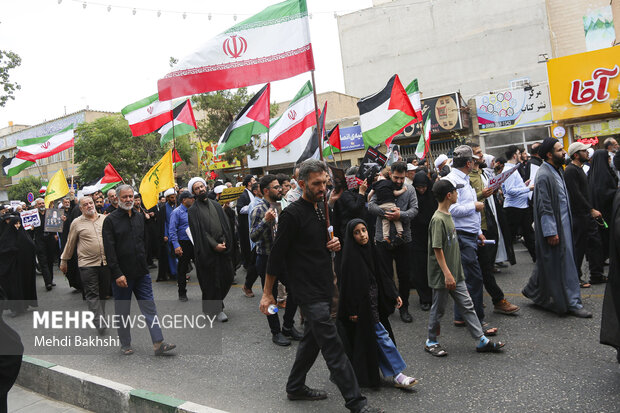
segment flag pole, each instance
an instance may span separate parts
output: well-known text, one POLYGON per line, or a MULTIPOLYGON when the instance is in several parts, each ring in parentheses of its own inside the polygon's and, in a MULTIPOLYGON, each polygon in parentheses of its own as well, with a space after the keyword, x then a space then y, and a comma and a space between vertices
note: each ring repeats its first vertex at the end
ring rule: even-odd
POLYGON ((74 160, 75 150, 75 146, 73 146, 72 151, 72 155, 71 159, 72 165, 71 184, 71 188, 73 189, 74 181, 75 163, 74 160))
POLYGON ((267 131, 267 142, 266 149, 267 153, 266 162, 267 162, 266 166, 266 170, 268 170, 269 166, 269 161, 270 145, 269 128, 267 131))
MULTIPOLYGON (((173 141, 173 155, 176 151, 175 133, 174 126, 174 116, 173 114, 172 121, 172 129, 173 137, 172 135, 173 141)), ((173 165, 173 179, 176 186, 176 168, 174 168, 174 160, 174 156, 172 157, 173 159, 172 161, 173 165)))
MULTIPOLYGON (((316 85, 315 81, 314 70, 311 70, 311 80, 313 88, 314 103, 315 109, 315 113, 317 128, 317 135, 319 152, 320 160, 324 162, 322 140, 322 133, 321 126, 319 118, 318 109, 318 103, 316 91, 316 85)), ((324 197, 324 202, 326 223, 326 227, 329 234, 330 221, 329 218, 329 209, 327 197, 324 197)), ((330 237, 334 234, 330 233, 330 237)))

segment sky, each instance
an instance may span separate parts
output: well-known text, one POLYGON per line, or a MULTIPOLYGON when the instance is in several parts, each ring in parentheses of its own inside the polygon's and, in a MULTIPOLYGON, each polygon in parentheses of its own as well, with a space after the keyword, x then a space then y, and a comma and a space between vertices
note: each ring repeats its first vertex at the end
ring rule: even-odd
MULTIPOLYGON (((10 71, 10 80, 20 84, 21 88, 0 112, 0 129, 9 123, 33 125, 84 109, 118 112, 126 105, 156 93, 158 79, 170 71, 169 57, 182 58, 196 49, 205 41, 278 0, 123 0, 0 0, 0 49, 16 52, 22 59, 21 66, 10 71)), ((341 15, 372 6, 372 0, 307 0, 315 64, 315 76, 317 92, 337 91, 344 92, 344 84, 337 23, 334 13, 341 15)), ((288 79, 272 83, 271 101, 289 101, 310 77, 310 72, 288 79)), ((250 92, 257 92, 262 85, 250 87, 250 92)))

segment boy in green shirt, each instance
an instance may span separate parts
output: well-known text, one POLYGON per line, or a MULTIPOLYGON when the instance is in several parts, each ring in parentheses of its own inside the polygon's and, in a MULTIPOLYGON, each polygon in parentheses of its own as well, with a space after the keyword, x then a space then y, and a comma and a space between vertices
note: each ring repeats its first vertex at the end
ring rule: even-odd
POLYGON ((447 179, 436 181, 432 190, 439 204, 430 222, 428 244, 428 282, 433 291, 433 299, 429 317, 428 338, 425 344, 425 350, 434 356, 441 357, 448 354, 437 341, 440 330, 440 320, 444 313, 448 295, 452 297, 461 312, 471 334, 477 341, 476 351, 481 352, 499 352, 505 343, 491 341, 484 334, 467 289, 463 269, 461 263, 460 252, 456 230, 449 209, 451 205, 457 202, 457 188, 447 179))

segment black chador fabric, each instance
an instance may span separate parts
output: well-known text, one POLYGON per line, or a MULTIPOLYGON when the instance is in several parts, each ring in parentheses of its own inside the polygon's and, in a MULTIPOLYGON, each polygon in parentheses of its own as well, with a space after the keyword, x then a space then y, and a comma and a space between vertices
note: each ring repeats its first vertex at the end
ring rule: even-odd
MULTIPOLYGON (((608 279, 606 286, 603 304, 600 339, 601 343, 615 347, 620 352, 620 192, 617 192, 613 202, 613 219, 610 225, 611 234, 610 239, 610 263, 608 279)), ((618 354, 618 360, 620 363, 620 354, 618 354)))
MULTIPOLYGON (((67 263, 67 272, 65 275, 71 287, 81 291, 82 285, 79 270, 77 256, 77 248, 67 263)), ((80 216, 81 212, 78 205, 77 206, 73 200, 71 203, 69 210, 65 211, 64 215, 66 219, 63 225, 63 231, 61 234, 61 241, 63 251, 66 244, 72 221, 80 216)))
POLYGON ((372 243, 372 234, 369 234, 369 242, 364 246, 359 245, 353 237, 353 230, 360 223, 367 225, 362 219, 353 219, 348 224, 346 228, 341 273, 338 318, 340 334, 347 354, 352 364, 360 386, 367 387, 378 387, 380 383, 377 339, 375 332, 375 325, 378 319, 388 332, 394 342, 394 337, 388 317, 394 310, 398 293, 396 288, 387 268, 381 268, 382 262, 377 256, 375 247, 372 243), (350 321, 349 316, 358 315, 358 322, 350 321))
POLYGON ((23 352, 23 346, 19 334, 6 324, 1 316, 6 306, 6 301, 7 297, 5 292, 0 286, 0 337, 1 341, 0 348, 0 411, 7 411, 6 400, 6 396, 13 385, 18 375, 20 370, 23 352))
POLYGON ((194 244, 196 271, 203 290, 203 300, 223 300, 230 289, 234 276, 234 271, 232 262, 234 250, 232 232, 229 225, 229 220, 219 203, 210 199, 203 200, 197 200, 188 211, 188 221, 194 244), (225 242, 227 248, 225 252, 219 253, 214 250, 215 244, 225 242))
POLYGON ((595 151, 590 162, 591 167, 588 173, 588 184, 593 207, 602 213, 604 219, 609 222, 611 220, 612 204, 618 185, 618 179, 609 165, 609 156, 607 150, 600 149, 595 151))

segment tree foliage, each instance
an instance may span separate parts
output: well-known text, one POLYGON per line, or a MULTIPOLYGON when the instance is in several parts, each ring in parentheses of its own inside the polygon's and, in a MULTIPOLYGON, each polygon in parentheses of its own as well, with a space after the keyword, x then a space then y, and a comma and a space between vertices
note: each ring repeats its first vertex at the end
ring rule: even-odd
POLYGON ((41 177, 29 176, 20 180, 17 184, 13 185, 8 188, 8 195, 10 200, 18 200, 23 202, 27 202, 27 193, 32 192, 35 196, 35 198, 38 197, 39 191, 43 184, 41 177))
POLYGON ((0 50, 0 85, 2 86, 3 92, 0 96, 0 107, 4 107, 9 99, 14 100, 15 98, 13 95, 15 91, 21 89, 20 85, 14 82, 9 82, 9 71, 21 65, 21 59, 19 55, 11 51, 0 50))
MULTIPOLYGON (((235 91, 227 90, 212 92, 195 96, 192 98, 194 107, 198 110, 204 110, 207 114, 207 119, 197 121, 197 134, 200 139, 206 142, 217 142, 225 130, 253 96, 248 95, 247 88, 240 88, 235 91)), ((224 160, 231 162, 235 159, 245 159, 246 156, 256 157, 257 149, 252 143, 249 143, 224 153, 222 156, 224 160)), ((273 117, 277 113, 278 105, 272 104, 270 108, 270 117, 273 117)))
POLYGON ((98 118, 94 122, 80 124, 76 129, 75 156, 75 162, 79 163, 78 172, 82 183, 91 181, 100 178, 107 163, 111 163, 118 172, 126 181, 133 179, 139 183, 148 170, 162 157, 166 150, 160 147, 158 134, 153 133, 139 137, 133 137, 127 121, 119 115, 98 118))

